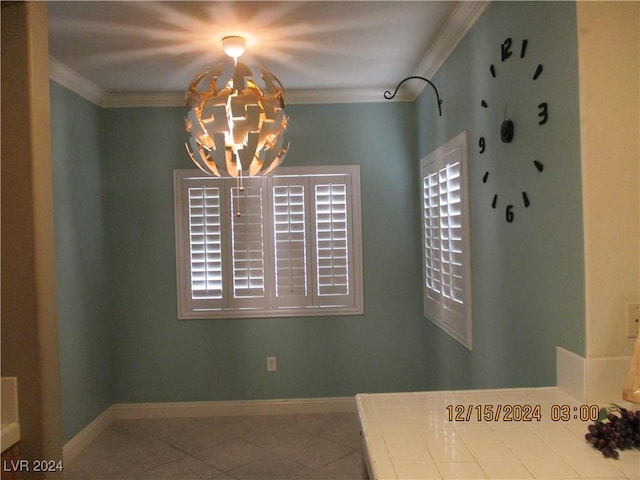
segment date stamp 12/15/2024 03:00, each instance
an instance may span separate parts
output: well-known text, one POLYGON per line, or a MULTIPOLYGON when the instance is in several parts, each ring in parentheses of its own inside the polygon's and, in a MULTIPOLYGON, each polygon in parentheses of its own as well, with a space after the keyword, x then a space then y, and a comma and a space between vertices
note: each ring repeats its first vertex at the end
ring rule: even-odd
POLYGON ((553 422, 567 422, 573 420, 596 422, 599 418, 601 408, 597 405, 589 405, 585 404, 576 406, 568 405, 551 405, 547 412, 541 405, 531 404, 453 404, 446 406, 446 417, 448 421, 455 422, 540 422, 548 418, 553 422))

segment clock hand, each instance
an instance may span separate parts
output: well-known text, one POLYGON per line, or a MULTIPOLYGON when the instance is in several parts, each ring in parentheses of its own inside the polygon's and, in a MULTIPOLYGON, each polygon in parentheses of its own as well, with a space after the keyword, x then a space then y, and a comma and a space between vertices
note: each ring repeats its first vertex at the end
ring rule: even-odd
POLYGON ((507 118, 508 102, 505 105, 504 119, 501 125, 500 132, 500 138, 503 143, 509 143, 512 141, 514 133, 514 126, 513 121, 507 118))

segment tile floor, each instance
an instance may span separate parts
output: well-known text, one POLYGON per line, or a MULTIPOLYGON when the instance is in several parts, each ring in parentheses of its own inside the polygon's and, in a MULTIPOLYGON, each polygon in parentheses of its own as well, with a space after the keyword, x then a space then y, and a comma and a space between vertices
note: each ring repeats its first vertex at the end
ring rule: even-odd
POLYGON ((273 415, 125 420, 116 420, 89 445, 83 452, 65 467, 64 479, 119 480, 165 479, 182 480, 212 479, 221 480, 285 480, 289 479, 310 480, 361 480, 364 474, 358 421, 355 413, 325 414, 273 415))

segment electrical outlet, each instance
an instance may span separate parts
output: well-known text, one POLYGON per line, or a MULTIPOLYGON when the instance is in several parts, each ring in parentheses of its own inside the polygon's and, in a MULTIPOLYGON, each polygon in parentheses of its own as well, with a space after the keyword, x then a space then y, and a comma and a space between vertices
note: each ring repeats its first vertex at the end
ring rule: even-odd
POLYGON ((266 366, 267 372, 273 372, 277 371, 277 357, 273 356, 268 356, 270 357, 266 357, 267 367, 266 366))
POLYGON ((640 304, 628 304, 627 309, 627 338, 630 338, 638 336, 640 331, 640 304))

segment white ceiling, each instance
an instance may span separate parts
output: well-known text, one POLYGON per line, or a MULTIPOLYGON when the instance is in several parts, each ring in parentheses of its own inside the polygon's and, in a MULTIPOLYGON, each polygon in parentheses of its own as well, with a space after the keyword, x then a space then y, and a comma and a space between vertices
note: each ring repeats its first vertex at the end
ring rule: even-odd
POLYGON ((221 37, 240 33, 248 38, 248 49, 242 59, 245 63, 257 63, 272 71, 283 83, 289 96, 308 97, 310 92, 343 92, 376 92, 381 99, 383 90, 394 90, 399 81, 410 75, 431 76, 486 6, 484 2, 422 1, 294 1, 272 2, 189 1, 169 2, 134 1, 126 2, 54 1, 48 3, 49 23, 49 53, 52 58, 52 78, 77 85, 102 98, 98 102, 136 97, 152 94, 183 94, 192 78, 212 64, 226 58, 221 45, 221 37))

